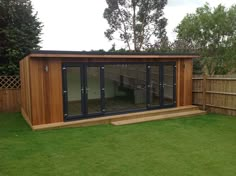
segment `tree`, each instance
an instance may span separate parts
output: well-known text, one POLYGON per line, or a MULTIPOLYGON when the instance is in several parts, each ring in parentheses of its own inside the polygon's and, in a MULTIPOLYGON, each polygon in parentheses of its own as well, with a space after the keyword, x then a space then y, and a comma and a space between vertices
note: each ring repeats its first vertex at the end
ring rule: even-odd
POLYGON ((10 75, 19 74, 19 60, 21 59, 33 49, 39 49, 40 35, 42 28, 42 26, 37 17, 37 13, 33 13, 32 5, 30 0, 0 0, 0 58, 3 64, 0 65, 0 74, 6 74, 10 75))
POLYGON ((235 71, 236 61, 235 49, 236 47, 236 6, 233 6, 228 9, 221 5, 219 5, 215 8, 209 7, 209 4, 205 4, 204 6, 197 9, 195 14, 188 14, 181 22, 176 28, 177 36, 178 40, 181 40, 187 43, 190 47, 195 49, 201 54, 203 58, 201 62, 204 72, 211 75, 216 74, 224 74, 235 71))
POLYGON ((158 43, 158 42, 162 44, 166 42, 167 37, 165 28, 167 24, 167 19, 163 17, 164 13, 163 14, 163 9, 167 3, 167 0, 106 0, 108 7, 104 11, 103 17, 107 20, 109 27, 105 32, 105 36, 110 40, 115 39, 115 36, 120 38, 120 40, 124 42, 128 48, 130 50, 134 49, 135 51, 139 51, 143 49, 153 45, 153 43, 158 43), (155 36, 156 41, 153 40, 155 36))

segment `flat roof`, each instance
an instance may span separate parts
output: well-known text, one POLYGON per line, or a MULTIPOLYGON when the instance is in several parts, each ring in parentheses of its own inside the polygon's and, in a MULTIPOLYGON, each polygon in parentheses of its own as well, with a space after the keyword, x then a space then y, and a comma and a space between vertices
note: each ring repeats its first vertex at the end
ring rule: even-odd
POLYGON ((197 58, 201 57, 198 54, 194 53, 170 53, 148 52, 136 52, 132 51, 122 52, 117 51, 113 52, 97 51, 68 51, 50 50, 34 50, 27 56, 34 58, 45 58, 43 57, 50 58, 174 58, 197 58))

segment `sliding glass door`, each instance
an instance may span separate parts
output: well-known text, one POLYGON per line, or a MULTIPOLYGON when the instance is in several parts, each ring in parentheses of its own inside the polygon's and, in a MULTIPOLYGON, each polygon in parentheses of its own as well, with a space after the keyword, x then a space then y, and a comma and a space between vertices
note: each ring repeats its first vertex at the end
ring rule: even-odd
POLYGON ((174 106, 176 105, 176 67, 175 63, 169 62, 171 63, 166 63, 148 64, 147 69, 148 70, 147 83, 148 90, 147 91, 148 97, 147 102, 148 100, 148 108, 151 109, 167 107, 174 106))
POLYGON ((104 63, 85 64, 79 63, 67 63, 63 64, 63 85, 64 107, 64 114, 65 120, 68 120, 76 118, 86 118, 99 115, 120 113, 151 109, 156 109, 166 107, 175 106, 175 95, 176 83, 175 62, 171 63, 114 63, 110 64, 104 63))
POLYGON ((66 116, 68 115, 69 116, 80 115, 83 113, 82 108, 82 99, 83 91, 82 84, 81 68, 79 67, 67 67, 66 74, 65 73, 66 83, 63 93, 65 98, 67 99, 67 102, 64 102, 64 109, 66 106, 67 111, 66 116))
POLYGON ((89 66, 87 67, 86 67, 85 88, 84 86, 85 92, 86 114, 92 114, 101 113, 101 85, 100 70, 100 66, 89 66))
POLYGON ((156 65, 148 65, 149 74, 148 75, 148 90, 149 88, 148 94, 149 100, 148 107, 160 107, 161 103, 161 93, 160 88, 161 80, 160 65, 158 64, 154 64, 156 65))
POLYGON ((93 65, 91 66, 82 64, 78 64, 72 63, 74 64, 64 64, 63 69, 63 85, 64 107, 64 118, 67 120, 77 118, 82 118, 93 115, 98 115, 102 113, 102 103, 101 97, 102 93, 101 88, 101 78, 100 74, 102 66, 98 65, 93 65))
POLYGON ((176 79, 175 69, 175 65, 171 64, 164 64, 162 70, 163 68, 162 81, 162 100, 163 106, 170 106, 176 103, 175 100, 175 95, 176 83, 175 79, 176 79))
POLYGON ((146 64, 108 64, 104 66, 104 71, 105 93, 105 106, 106 112, 110 112, 131 111, 137 109, 142 109, 146 108, 146 64))

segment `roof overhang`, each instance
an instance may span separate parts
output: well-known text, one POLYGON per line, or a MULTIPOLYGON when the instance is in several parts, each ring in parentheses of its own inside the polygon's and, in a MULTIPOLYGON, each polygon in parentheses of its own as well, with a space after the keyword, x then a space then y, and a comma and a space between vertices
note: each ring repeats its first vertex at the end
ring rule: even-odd
POLYGON ((137 58, 150 58, 169 59, 184 59, 199 58, 200 56, 196 54, 190 53, 192 54, 186 53, 167 53, 147 52, 98 52, 90 51, 92 52, 78 51, 61 51, 43 50, 40 50, 36 51, 32 51, 28 56, 32 58, 137 58))

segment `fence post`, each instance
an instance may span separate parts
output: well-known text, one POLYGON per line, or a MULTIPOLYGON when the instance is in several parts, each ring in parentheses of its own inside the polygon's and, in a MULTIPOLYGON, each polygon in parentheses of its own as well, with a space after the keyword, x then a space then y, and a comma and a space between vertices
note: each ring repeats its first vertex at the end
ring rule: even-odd
POLYGON ((205 112, 206 108, 206 92, 207 82, 207 78, 206 74, 203 75, 202 90, 202 97, 203 109, 205 112))

